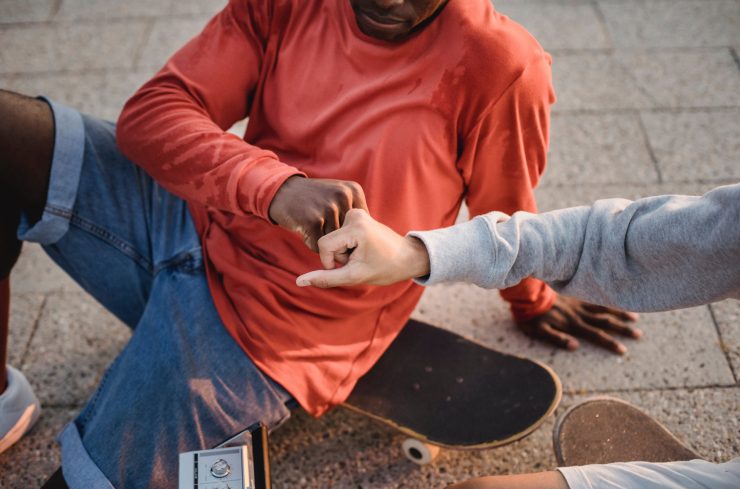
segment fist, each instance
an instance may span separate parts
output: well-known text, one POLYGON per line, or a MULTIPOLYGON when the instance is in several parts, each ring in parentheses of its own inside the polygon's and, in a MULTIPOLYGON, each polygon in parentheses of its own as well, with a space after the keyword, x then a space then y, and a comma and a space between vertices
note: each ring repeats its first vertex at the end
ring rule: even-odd
POLYGON ((278 190, 272 201, 268 212, 272 221, 284 228, 301 234, 306 245, 314 252, 318 252, 318 240, 323 236, 341 227, 347 212, 351 209, 368 209, 362 187, 355 182, 338 180, 304 178, 296 175, 286 180, 278 190))
POLYGON ((341 229, 321 238, 318 243, 321 262, 325 269, 309 272, 297 278, 296 283, 300 286, 313 286, 323 288, 361 284, 378 285, 387 285, 412 278, 427 275, 430 267, 428 253, 422 242, 416 238, 401 236, 390 228, 375 220, 364 210, 349 210, 341 229), (345 265, 335 269, 336 262, 345 265))

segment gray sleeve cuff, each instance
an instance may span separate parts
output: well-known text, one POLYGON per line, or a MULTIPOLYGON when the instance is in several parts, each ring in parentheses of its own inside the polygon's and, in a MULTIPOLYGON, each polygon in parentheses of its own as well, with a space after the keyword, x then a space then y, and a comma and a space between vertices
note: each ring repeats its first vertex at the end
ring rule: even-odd
MULTIPOLYGON (((498 286, 493 276, 496 248, 487 222, 481 218, 476 218, 470 221, 446 228, 429 231, 413 231, 407 234, 423 242, 428 252, 430 263, 430 275, 415 280, 418 284, 427 286, 443 282, 462 281, 471 282, 480 286, 490 288, 498 286)), ((497 213, 504 218, 509 217, 504 214, 497 213)))

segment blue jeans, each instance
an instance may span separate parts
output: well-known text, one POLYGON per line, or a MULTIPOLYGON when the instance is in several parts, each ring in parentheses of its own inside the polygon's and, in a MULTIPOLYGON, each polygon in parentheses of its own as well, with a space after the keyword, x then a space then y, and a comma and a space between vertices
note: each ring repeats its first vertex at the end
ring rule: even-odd
POLYGON ((49 102, 54 112, 56 137, 47 202, 42 219, 31 226, 22 220, 18 238, 41 243, 50 257, 87 291, 133 330, 132 338, 106 372, 98 388, 78 417, 58 436, 62 447, 62 470, 70 489, 127 488, 176 488, 179 452, 213 447, 258 421, 274 427, 288 418, 294 401, 282 387, 261 372, 228 334, 214 306, 206 280, 200 243, 185 201, 164 190, 145 173, 125 158, 115 146, 115 125, 85 116, 64 106, 49 102))

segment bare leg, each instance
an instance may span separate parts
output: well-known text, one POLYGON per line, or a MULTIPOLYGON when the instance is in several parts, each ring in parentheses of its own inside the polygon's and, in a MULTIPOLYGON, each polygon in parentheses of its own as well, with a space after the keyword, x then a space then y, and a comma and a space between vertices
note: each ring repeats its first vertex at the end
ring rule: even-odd
POLYGON ((558 471, 551 471, 538 473, 514 475, 496 476, 485 477, 473 479, 449 487, 446 489, 569 489, 564 477, 558 471))
POLYGON ((9 274, 19 255, 22 244, 15 238, 21 212, 25 212, 32 221, 40 219, 45 204, 54 142, 54 124, 51 108, 44 102, 0 89, 0 394, 5 390, 7 375, 6 368, 9 304, 9 274))
POLYGON ((7 382, 6 362, 7 350, 9 307, 10 292, 9 287, 9 278, 0 279, 0 394, 5 390, 7 382))

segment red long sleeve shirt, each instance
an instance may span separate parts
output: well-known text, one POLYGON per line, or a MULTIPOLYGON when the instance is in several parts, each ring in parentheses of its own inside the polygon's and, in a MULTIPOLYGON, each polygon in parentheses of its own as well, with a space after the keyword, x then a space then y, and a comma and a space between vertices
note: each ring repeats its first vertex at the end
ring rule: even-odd
MULTIPOLYGON (((421 295, 421 288, 408 281, 388 287, 298 288, 294 277, 321 266, 318 256, 307 249, 299 236, 268 222, 268 208, 277 189, 291 175, 358 181, 363 186, 371 215, 400 233, 452 225, 464 198, 472 215, 492 211, 536 210, 533 189, 545 167, 550 104, 554 101, 549 57, 523 28, 495 11, 488 0, 451 0, 430 24, 401 43, 389 43, 371 38, 359 31, 348 0, 234 0, 127 102, 118 124, 118 143, 123 152, 166 188, 187 201, 202 240, 208 278, 214 302, 230 334, 260 368, 287 389, 312 414, 319 415, 348 396, 359 377, 367 372, 403 327, 421 295), (224 132, 235 122, 248 116, 250 121, 243 139, 224 132)), ((550 308, 554 294, 541 282, 529 279, 502 293, 520 318, 535 316, 550 308)))

